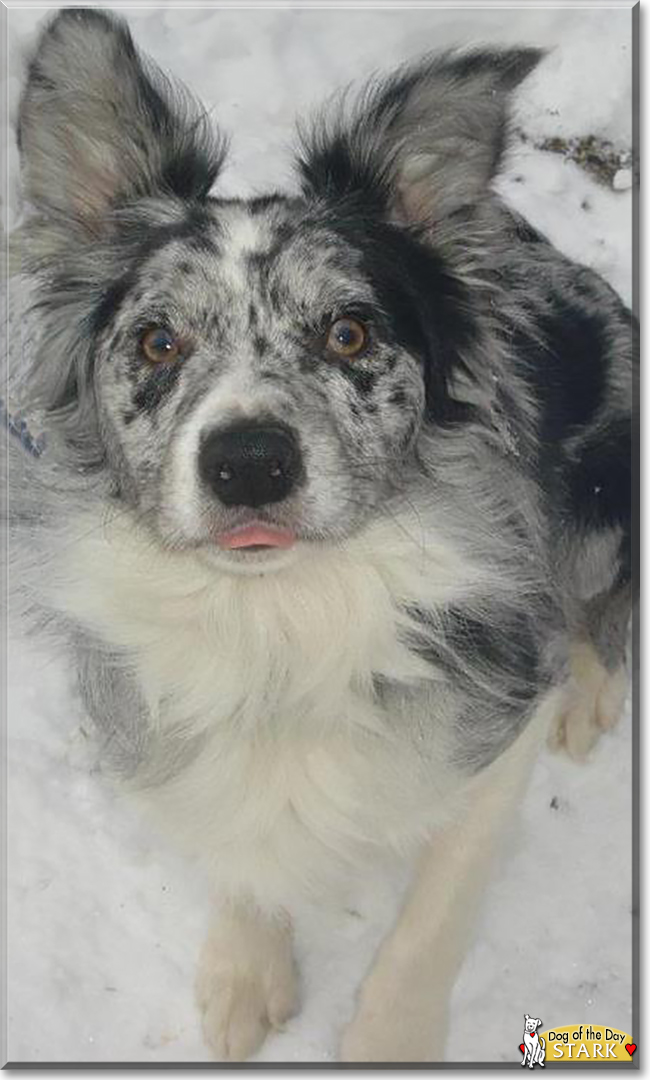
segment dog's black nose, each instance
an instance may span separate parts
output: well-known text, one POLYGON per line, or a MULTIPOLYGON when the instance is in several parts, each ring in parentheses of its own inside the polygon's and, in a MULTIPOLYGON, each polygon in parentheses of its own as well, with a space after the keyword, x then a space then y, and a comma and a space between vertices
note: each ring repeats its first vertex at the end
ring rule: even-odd
POLYGON ((199 454, 199 472, 203 480, 225 505, 257 507, 283 500, 294 487, 301 471, 301 455, 296 439, 289 429, 280 425, 243 426, 210 433, 203 441, 199 454))

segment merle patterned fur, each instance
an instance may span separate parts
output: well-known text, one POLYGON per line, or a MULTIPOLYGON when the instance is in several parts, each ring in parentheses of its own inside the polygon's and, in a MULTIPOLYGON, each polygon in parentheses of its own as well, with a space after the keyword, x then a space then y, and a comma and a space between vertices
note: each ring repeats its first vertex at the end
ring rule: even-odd
MULTIPOLYGON (((47 533, 60 513, 94 498, 110 513, 130 511, 161 549, 201 550, 211 533, 240 521, 178 470, 183 440, 207 399, 214 400, 214 423, 229 423, 246 395, 292 428, 301 447, 305 476, 283 503, 268 510, 267 521, 291 526, 306 545, 343 545, 379 519, 416 512, 484 573, 479 593, 437 609, 410 604, 408 645, 446 678, 457 691, 455 761, 472 769, 483 767, 514 739, 543 690, 563 675, 567 636, 587 635, 611 668, 621 663, 631 596, 634 318, 598 274, 567 259, 496 196, 490 186, 506 143, 508 96, 541 59, 534 48, 433 55, 367 88, 355 101, 340 96, 300 134, 299 193, 238 200, 211 194, 224 162, 226 143, 191 98, 139 55, 123 22, 101 10, 69 9, 51 19, 32 62, 20 112, 20 143, 31 216, 21 232, 25 273, 33 285, 40 343, 21 381, 29 402, 48 416, 48 452, 18 484, 30 524, 36 502, 47 533), (322 341, 333 318, 352 314, 370 326, 370 349, 354 363, 327 357, 322 341), (183 341, 182 359, 172 367, 144 363, 139 342, 151 325, 167 326, 183 341)), ((110 648, 61 621, 79 656, 90 711, 114 732, 118 698, 134 699, 131 671, 110 648)), ((376 672, 375 692, 390 707, 413 691, 376 672)))

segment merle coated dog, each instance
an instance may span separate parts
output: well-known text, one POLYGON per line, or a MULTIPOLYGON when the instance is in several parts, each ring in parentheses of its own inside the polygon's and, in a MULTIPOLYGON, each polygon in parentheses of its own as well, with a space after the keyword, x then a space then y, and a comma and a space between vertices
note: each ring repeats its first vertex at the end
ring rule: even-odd
POLYGON ((596 273, 567 259, 491 190, 506 141, 509 95, 541 59, 532 47, 435 54, 336 101, 298 134, 296 193, 235 200, 218 196, 227 144, 188 93, 168 80, 135 47, 125 22, 102 10, 73 9, 56 13, 40 35, 20 107, 19 136, 28 214, 16 238, 33 304, 34 348, 19 364, 22 401, 45 422, 47 446, 38 459, 17 448, 12 468, 21 596, 46 630, 67 647, 107 765, 118 768, 131 795, 212 877, 219 908, 201 962, 197 990, 207 1041, 218 1058, 245 1059, 298 1007, 291 920, 302 903, 335 904, 389 852, 416 864, 402 911, 374 961, 340 1045, 345 1061, 429 1061, 443 1058, 449 995, 467 943, 477 892, 541 741, 547 736, 579 757, 617 716, 624 698, 626 635, 632 601, 631 466, 635 325, 629 310, 596 273))

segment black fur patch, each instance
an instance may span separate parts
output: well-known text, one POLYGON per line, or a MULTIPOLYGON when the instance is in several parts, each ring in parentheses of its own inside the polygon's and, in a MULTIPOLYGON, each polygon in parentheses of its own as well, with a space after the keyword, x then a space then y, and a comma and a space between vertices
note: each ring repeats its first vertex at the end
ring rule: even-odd
POLYGON ((512 355, 540 404, 537 461, 537 477, 546 495, 547 511, 557 530, 564 531, 570 521, 582 531, 620 526, 624 532, 619 555, 619 582, 629 581, 631 560, 632 449, 631 416, 608 414, 610 365, 625 362, 618 352, 627 348, 624 337, 616 348, 612 334, 616 326, 612 312, 620 314, 619 334, 630 318, 614 291, 607 290, 588 270, 577 267, 565 292, 548 298, 536 322, 543 342, 515 334, 512 355))
POLYGON ((540 643, 546 636, 541 624, 536 624, 525 610, 512 610, 488 604, 482 617, 457 607, 451 608, 433 625, 425 612, 416 613, 422 624, 422 636, 410 644, 414 651, 445 673, 455 691, 462 689, 464 702, 456 722, 457 744, 455 758, 459 765, 472 771, 485 767, 509 745, 526 723, 539 697, 551 684, 552 675, 543 664, 540 643))
POLYGON ((329 226, 348 243, 361 252, 363 273, 372 284, 390 337, 421 360, 423 366, 428 417, 439 424, 459 422, 468 418, 470 409, 451 398, 449 386, 454 368, 461 367, 469 375, 462 358, 470 352, 478 333, 475 307, 469 294, 436 250, 420 242, 414 234, 386 223, 356 217, 342 218, 334 213, 329 226))
POLYGON ((317 191, 326 198, 335 199, 344 198, 351 202, 365 203, 366 210, 384 213, 388 198, 388 187, 386 179, 377 168, 375 163, 357 157, 353 151, 350 136, 347 132, 342 132, 326 142, 313 144, 308 155, 299 160, 299 167, 305 192, 317 191))
POLYGON ((88 328, 93 336, 97 336, 109 326, 118 312, 124 299, 133 287, 137 278, 137 271, 133 268, 122 277, 112 283, 104 290, 101 300, 94 309, 88 320, 88 328))
POLYGON ((194 252, 201 254, 207 254, 215 256, 219 253, 219 249, 214 237, 207 232, 194 232, 186 237, 187 246, 194 252))
POLYGON ((250 211, 253 215, 264 214, 269 207, 278 204, 284 204, 288 201, 286 196, 279 193, 271 193, 266 195, 256 197, 250 200, 247 205, 250 211))
POLYGON ((371 392, 375 385, 377 377, 376 373, 369 370, 361 368, 352 363, 346 364, 344 363, 340 365, 340 369, 352 383, 356 390, 360 395, 365 397, 371 392))
POLYGON ((137 389, 133 397, 133 405, 138 412, 151 413, 159 406, 162 401, 172 390, 176 384, 181 373, 182 363, 178 362, 167 364, 163 363, 156 365, 146 379, 137 389))
POLYGON ((631 519, 632 481, 632 435, 630 418, 620 417, 611 422, 605 431, 597 431, 579 448, 577 461, 568 469, 567 480, 572 509, 582 524, 589 527, 598 527, 619 525, 629 530, 631 519))
POLYGON ((537 65, 544 54, 540 49, 530 47, 517 49, 481 49, 462 54, 454 58, 453 65, 454 74, 461 78, 469 78, 479 75, 492 77, 497 76, 497 81, 501 89, 509 90, 513 89, 528 76, 537 65))
MULTIPOLYGON (((154 253, 173 241, 182 240, 194 249, 216 252, 217 246, 215 235, 218 223, 201 205, 193 204, 188 207, 186 215, 182 221, 168 225, 152 227, 145 223, 125 229, 125 238, 128 242, 128 250, 136 252, 130 256, 130 262, 125 273, 106 287, 101 298, 87 319, 88 332, 95 336, 103 332, 111 323, 126 296, 135 288, 142 266, 154 253)), ((191 269, 190 262, 183 262, 179 266, 191 269)))
POLYGON ((423 625, 423 638, 414 645, 416 652, 448 673, 456 684, 466 685, 468 690, 499 699, 503 696, 513 705, 527 705, 534 700, 545 682, 542 676, 539 646, 531 620, 524 611, 491 611, 488 617, 479 618, 463 609, 450 608, 444 615, 434 641, 427 638, 426 629, 428 620, 425 612, 417 614, 423 625), (505 685, 508 695, 500 695, 499 688, 505 685))
POLYGON ((540 441, 543 447, 550 447, 565 440, 592 420, 604 399, 608 345, 609 341, 608 316, 592 308, 588 309, 581 303, 556 294, 549 300, 549 309, 540 316, 539 331, 544 344, 520 337, 514 342, 516 356, 522 364, 523 373, 541 406, 540 441))
POLYGON ((547 243, 545 237, 523 217, 517 214, 512 213, 514 228, 517 239, 529 244, 547 243))

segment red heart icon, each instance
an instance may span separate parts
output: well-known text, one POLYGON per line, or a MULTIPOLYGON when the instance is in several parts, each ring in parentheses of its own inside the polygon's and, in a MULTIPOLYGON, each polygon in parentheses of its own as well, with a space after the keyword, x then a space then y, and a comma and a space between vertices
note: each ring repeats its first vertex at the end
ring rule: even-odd
POLYGON ((519 1045, 519 1048, 522 1053, 525 1051, 525 1047, 524 1043, 523 1043, 519 1045))
POLYGON ((625 1047, 629 1055, 632 1056, 634 1053, 637 1047, 637 1045, 633 1043, 629 1043, 631 1044, 626 1044, 625 1047))

